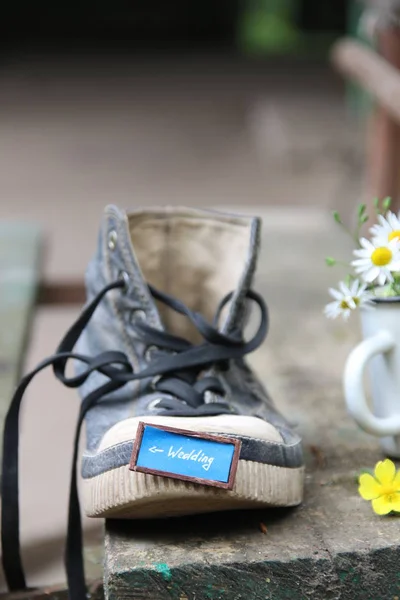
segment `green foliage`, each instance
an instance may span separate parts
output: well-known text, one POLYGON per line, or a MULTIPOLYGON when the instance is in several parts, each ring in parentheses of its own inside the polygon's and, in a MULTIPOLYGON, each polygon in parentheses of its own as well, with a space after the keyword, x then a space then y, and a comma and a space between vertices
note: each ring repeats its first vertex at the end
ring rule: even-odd
POLYGON ((333 217, 335 221, 339 224, 343 224, 340 216, 338 212, 339 211, 333 211, 333 217))
POLYGON ((364 214, 366 210, 366 205, 364 204, 360 204, 358 207, 358 212, 357 210, 359 220, 361 219, 364 214))
POLYGON ((383 199, 382 198, 382 202, 377 196, 373 200, 373 204, 375 211, 377 215, 385 215, 385 213, 389 210, 391 205, 392 199, 391 197, 387 197, 383 199))
POLYGON ((368 474, 374 477, 374 470, 370 468, 361 468, 359 472, 355 474, 354 479, 357 484, 359 483, 359 477, 364 474, 368 474))
POLYGON ((354 240, 357 245, 359 245, 360 230, 363 224, 364 224, 369 220, 369 216, 366 212, 366 208, 367 208, 365 204, 359 204, 357 211, 357 224, 356 228, 354 232, 349 231, 349 230, 344 224, 340 215, 338 211, 333 211, 332 215, 336 223, 340 225, 347 234, 354 240))
POLYGON ((243 48, 248 52, 260 54, 261 53, 276 53, 289 52, 293 50, 298 46, 299 40, 299 35, 291 22, 286 19, 283 15, 275 14, 269 14, 262 10, 254 10, 248 14, 244 15, 241 22, 240 41, 243 48))
POLYGON ((392 199, 390 197, 386 197, 382 202, 382 208, 384 212, 387 212, 390 208, 392 199))

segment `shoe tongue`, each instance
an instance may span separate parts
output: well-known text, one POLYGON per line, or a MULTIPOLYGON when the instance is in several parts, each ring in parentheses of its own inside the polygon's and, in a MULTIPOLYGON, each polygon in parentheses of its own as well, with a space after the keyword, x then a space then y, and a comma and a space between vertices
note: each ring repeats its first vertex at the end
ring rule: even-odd
POLYGON ((118 260, 121 264, 121 271, 126 271, 130 277, 134 289, 133 294, 146 311, 149 324, 160 329, 167 328, 184 335, 185 319, 179 315, 169 312, 164 314, 164 307, 158 309, 148 289, 146 282, 184 302, 191 309, 201 313, 211 322, 214 317, 218 304, 227 293, 233 292, 232 298, 220 317, 220 328, 226 332, 242 325, 245 317, 245 294, 251 286, 256 265, 261 223, 258 218, 177 207, 152 208, 124 213, 112 205, 105 210, 108 216, 108 232, 116 229, 118 238, 118 260))
POLYGON ((221 322, 221 331, 228 332, 236 328, 242 328, 246 317, 246 294, 252 286, 257 265, 258 253, 260 245, 261 223, 261 219, 254 217, 251 218, 247 217, 246 220, 248 227, 248 241, 246 247, 244 248, 245 258, 243 262, 240 276, 236 286, 233 290, 233 297, 222 317, 221 322))

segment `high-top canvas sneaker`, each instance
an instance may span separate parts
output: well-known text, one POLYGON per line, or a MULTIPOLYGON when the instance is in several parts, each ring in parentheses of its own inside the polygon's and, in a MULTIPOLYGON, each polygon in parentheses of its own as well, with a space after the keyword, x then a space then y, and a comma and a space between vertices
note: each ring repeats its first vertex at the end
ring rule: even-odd
MULTIPOLYGON (((261 345, 267 332, 267 311, 263 299, 251 289, 259 242, 260 219, 183 208, 163 208, 133 211, 127 215, 112 205, 105 210, 97 251, 86 272, 88 303, 59 346, 56 353, 23 379, 15 394, 6 420, 3 451, 2 508, 3 563, 11 590, 25 586, 19 552, 18 527, 18 412, 24 391, 35 373, 52 364, 56 376, 66 385, 79 388, 82 401, 74 448, 75 466, 81 424, 86 419, 87 445, 82 462, 84 506, 89 517, 136 518, 161 517, 229 509, 297 505, 302 501, 304 475, 301 442, 278 411, 245 361, 245 356, 261 345), (258 331, 248 340, 243 332, 253 304, 260 312, 258 331), (67 359, 74 359, 76 375, 66 376, 67 359)), ((67 548, 67 573, 73 599, 84 598, 83 572, 80 560, 80 523, 75 471, 72 475, 67 548)))
MULTIPOLYGON (((133 518, 163 516, 268 505, 290 506, 301 502, 303 485, 303 465, 300 441, 277 412, 259 383, 244 361, 244 352, 240 352, 246 313, 252 298, 249 293, 255 267, 260 231, 260 220, 181 208, 142 210, 125 215, 112 206, 106 210, 97 254, 87 270, 86 283, 90 300, 106 285, 122 277, 127 287, 112 292, 104 300, 83 332, 77 347, 78 353, 93 356, 110 348, 127 354, 135 372, 160 364, 175 352, 176 360, 193 351, 193 345, 203 344, 204 353, 198 364, 187 368, 178 366, 164 375, 133 382, 116 391, 87 414, 87 449, 83 455, 84 505, 89 516, 124 517, 133 518), (128 470, 139 422, 149 423, 231 437, 242 441, 235 483, 232 490, 219 489, 128 470), (217 318, 216 330, 239 341, 237 356, 219 361, 211 357, 212 342, 204 338, 194 322, 179 313, 174 305, 152 291, 154 289, 183 303, 192 311, 201 314, 210 325, 217 318), (229 293, 233 293, 224 311, 219 309, 220 302, 229 293), (168 338, 172 335, 186 341, 183 345, 168 338)), ((84 396, 101 385, 106 378, 95 372, 81 388, 84 396)), ((214 342, 225 345, 224 339, 214 342)))

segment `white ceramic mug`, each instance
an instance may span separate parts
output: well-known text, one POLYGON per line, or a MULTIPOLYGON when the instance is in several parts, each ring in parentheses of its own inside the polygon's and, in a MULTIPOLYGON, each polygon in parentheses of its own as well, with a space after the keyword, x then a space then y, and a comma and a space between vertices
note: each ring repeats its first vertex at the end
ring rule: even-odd
POLYGON ((364 339, 351 353, 347 360, 344 373, 344 394, 349 412, 361 428, 367 432, 381 438, 381 446, 386 454, 393 457, 400 457, 400 298, 380 299, 374 303, 373 307, 361 310, 362 329, 364 339), (372 397, 372 407, 370 407, 365 394, 363 376, 368 364, 372 397))

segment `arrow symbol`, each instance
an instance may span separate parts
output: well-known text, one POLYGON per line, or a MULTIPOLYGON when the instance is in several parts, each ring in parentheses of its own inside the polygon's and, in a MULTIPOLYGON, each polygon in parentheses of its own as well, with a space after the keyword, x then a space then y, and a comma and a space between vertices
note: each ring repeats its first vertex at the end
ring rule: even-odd
POLYGON ((158 446, 151 446, 153 447, 149 448, 149 451, 153 453, 162 452, 160 453, 164 452, 164 450, 159 448, 156 447, 158 446))

